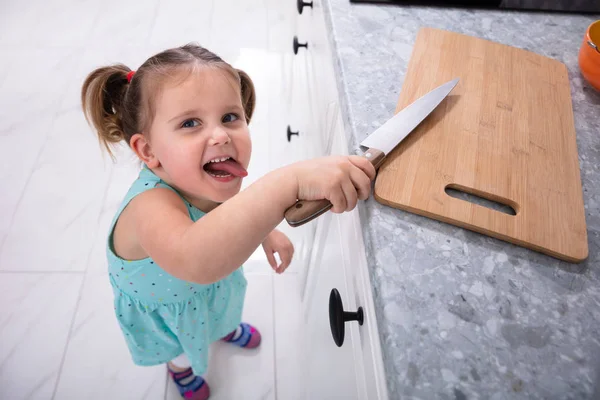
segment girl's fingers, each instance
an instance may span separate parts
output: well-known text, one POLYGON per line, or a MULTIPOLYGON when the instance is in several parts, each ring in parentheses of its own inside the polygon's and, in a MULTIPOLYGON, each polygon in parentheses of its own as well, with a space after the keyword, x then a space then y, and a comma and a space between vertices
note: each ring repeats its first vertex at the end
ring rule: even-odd
POLYGON ((269 263, 273 269, 276 269, 277 267, 277 263, 274 256, 274 252, 273 252, 269 250, 265 252, 269 263))

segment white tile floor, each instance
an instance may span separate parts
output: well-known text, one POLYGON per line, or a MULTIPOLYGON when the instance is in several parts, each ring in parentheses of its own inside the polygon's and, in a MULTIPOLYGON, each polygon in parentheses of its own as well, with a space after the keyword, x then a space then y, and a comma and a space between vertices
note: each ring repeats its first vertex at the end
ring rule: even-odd
MULTIPOLYGON (((107 278, 104 248, 106 231, 115 210, 137 172, 134 160, 127 149, 119 153, 117 165, 103 155, 81 112, 79 94, 83 79, 95 66, 121 61, 134 69, 149 56, 165 48, 196 40, 251 75, 256 85, 258 102, 251 128, 254 152, 247 184, 280 163, 271 155, 284 152, 286 122, 283 93, 287 78, 281 67, 289 61, 295 20, 294 1, 262 0, 203 0, 123 2, 116 0, 63 0, 16 2, 0 0, 0 265, 0 399, 179 399, 177 389, 169 383, 164 367, 136 367, 130 359, 113 314, 111 292, 107 278)), ((259 248, 245 267, 249 284, 244 318, 261 328, 264 346, 252 352, 217 343, 212 348, 207 379, 215 399, 300 399, 301 385, 297 369, 300 306, 299 265, 294 265, 283 276, 274 276, 259 248)), ((292 230, 283 224, 279 227, 299 244, 306 233, 302 229, 292 230)))

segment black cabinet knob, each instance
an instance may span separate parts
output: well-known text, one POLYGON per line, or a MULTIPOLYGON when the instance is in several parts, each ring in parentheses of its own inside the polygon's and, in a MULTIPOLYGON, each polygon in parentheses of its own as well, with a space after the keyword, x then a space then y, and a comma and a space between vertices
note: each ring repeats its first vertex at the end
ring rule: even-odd
POLYGON ((299 132, 292 132, 290 127, 288 124, 287 131, 287 139, 289 143, 291 140, 291 136, 294 135, 299 136, 299 132))
POLYGON ((293 46, 294 54, 297 54, 300 47, 304 47, 308 49, 308 43, 306 43, 302 44, 298 42, 298 40, 297 36, 294 36, 293 41, 293 46))
POLYGON ((359 325, 363 325, 364 318, 362 306, 358 308, 357 312, 350 312, 344 311, 341 297, 337 289, 333 288, 331 291, 329 299, 329 316, 331 332, 335 343, 339 348, 343 345, 345 333, 345 322, 352 321, 358 321, 359 325))
POLYGON ((313 6, 313 2, 305 2, 302 0, 297 0, 297 8, 300 15, 301 13, 302 15, 303 9, 305 6, 309 6, 311 9, 313 6))

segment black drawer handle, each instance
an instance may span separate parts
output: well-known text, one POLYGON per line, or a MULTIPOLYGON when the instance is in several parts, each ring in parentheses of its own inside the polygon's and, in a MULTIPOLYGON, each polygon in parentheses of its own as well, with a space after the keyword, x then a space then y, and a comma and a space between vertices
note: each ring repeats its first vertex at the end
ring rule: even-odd
POLYGON ((331 330, 334 341, 339 348, 343 345, 345 333, 345 322, 352 321, 358 321, 359 325, 363 325, 364 317, 362 306, 358 308, 357 312, 350 312, 344 311, 341 297, 337 289, 333 288, 331 291, 329 299, 329 317, 331 330))
POLYGON ((308 7, 313 8, 313 2, 305 2, 302 0, 297 0, 297 7, 299 14, 302 14, 303 10, 303 8, 306 6, 310 6, 308 7))
POLYGON ((291 136, 294 135, 299 136, 299 132, 292 132, 290 127, 288 124, 287 131, 287 139, 289 143, 291 140, 291 136))
POLYGON ((304 47, 308 49, 308 43, 304 43, 304 44, 299 43, 298 40, 297 36, 294 36, 293 43, 294 54, 297 54, 298 52, 299 47, 304 47))

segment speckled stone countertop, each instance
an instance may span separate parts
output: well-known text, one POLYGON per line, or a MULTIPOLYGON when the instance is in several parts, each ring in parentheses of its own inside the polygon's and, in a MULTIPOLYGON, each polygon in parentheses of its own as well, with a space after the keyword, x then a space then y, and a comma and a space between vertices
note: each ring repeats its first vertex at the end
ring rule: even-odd
POLYGON ((325 0, 323 5, 329 32, 350 151, 360 153, 358 142, 393 115, 418 29, 423 26, 445 29, 527 49, 564 62, 568 67, 571 84, 589 241, 589 259, 582 264, 568 264, 535 252, 443 223, 381 205, 372 198, 360 205, 360 210, 390 398, 447 399, 600 399, 600 96, 581 78, 577 63, 579 47, 586 27, 600 16, 493 10, 474 10, 413 6, 352 4, 347 0, 325 0))

